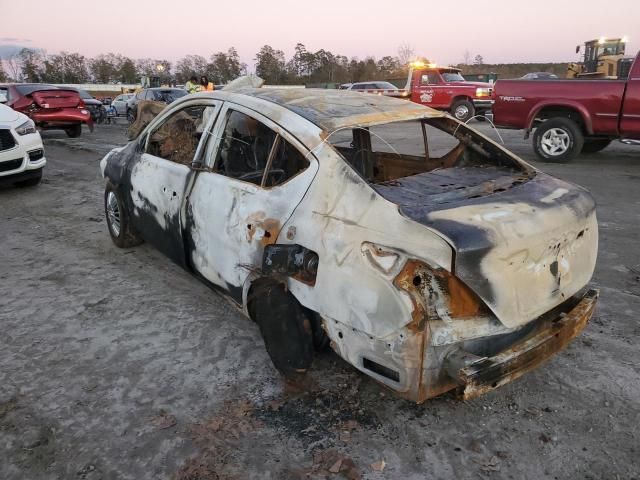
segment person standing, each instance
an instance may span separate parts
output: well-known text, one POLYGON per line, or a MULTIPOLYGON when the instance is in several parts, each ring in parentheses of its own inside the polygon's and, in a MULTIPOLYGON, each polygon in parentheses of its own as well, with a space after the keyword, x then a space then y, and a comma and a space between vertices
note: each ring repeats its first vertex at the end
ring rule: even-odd
POLYGON ((208 77, 203 75, 200 80, 201 91, 211 91, 215 90, 215 87, 213 83, 208 80, 208 77))
POLYGON ((188 94, 199 92, 201 89, 201 85, 198 84, 197 77, 193 75, 185 85, 185 90, 186 90, 188 94))

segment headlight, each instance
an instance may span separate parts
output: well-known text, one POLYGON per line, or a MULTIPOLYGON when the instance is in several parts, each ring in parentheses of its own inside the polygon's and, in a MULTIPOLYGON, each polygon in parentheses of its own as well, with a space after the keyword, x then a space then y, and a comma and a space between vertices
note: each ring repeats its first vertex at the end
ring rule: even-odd
POLYGON ((476 91, 476 97, 489 97, 491 94, 491 90, 488 88, 477 88, 476 91))
POLYGON ((22 136, 25 135, 29 134, 33 134, 37 132, 36 127, 33 121, 31 120, 27 120, 27 121, 20 125, 15 129, 16 133, 17 133, 22 136))

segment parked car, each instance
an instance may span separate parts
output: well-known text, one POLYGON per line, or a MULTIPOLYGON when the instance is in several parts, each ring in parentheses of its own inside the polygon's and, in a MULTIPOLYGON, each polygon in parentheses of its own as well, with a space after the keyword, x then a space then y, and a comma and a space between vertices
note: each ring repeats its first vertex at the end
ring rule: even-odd
POLYGON ((76 90, 67 88, 59 88, 53 85, 24 83, 20 84, 0 84, 0 95, 4 98, 7 105, 17 111, 23 113, 33 120, 39 129, 63 129, 69 137, 79 137, 82 132, 82 125, 86 124, 92 132, 93 128, 93 121, 89 112, 79 94, 76 90))
POLYGON ((549 80, 558 79, 558 76, 552 73, 544 72, 531 72, 522 76, 521 79, 526 80, 549 80))
POLYGON ((409 96, 406 92, 399 89, 394 85, 389 82, 383 81, 374 81, 372 82, 358 82, 350 84, 346 89, 349 90, 360 91, 366 93, 370 93, 391 96, 398 96, 396 97, 409 96))
POLYGON ((86 109, 90 112, 92 120, 96 123, 103 123, 106 118, 106 111, 103 102, 99 100, 94 97, 87 91, 82 89, 72 88, 74 90, 78 92, 84 104, 86 109))
POLYGON ((587 325, 599 295, 588 287, 597 256, 598 232, 594 199, 585 189, 538 171, 499 145, 445 113, 399 99, 332 89, 232 89, 189 96, 174 102, 153 119, 132 142, 105 155, 100 164, 106 183, 104 203, 109 235, 118 247, 129 248, 146 240, 209 285, 227 293, 248 316, 257 322, 274 365, 287 376, 301 376, 311 365, 315 349, 328 343, 344 360, 405 397, 418 402, 458 387, 468 399, 516 379, 558 352, 587 325))
POLYGON ((182 89, 165 87, 159 87, 155 88, 146 88, 135 94, 127 103, 127 116, 131 122, 135 121, 137 104, 143 100, 159 102, 169 104, 181 97, 187 95, 186 91, 182 89))
POLYGON ((119 95, 111 102, 111 106, 116 110, 116 115, 121 116, 125 116, 127 113, 127 109, 128 101, 134 97, 134 94, 130 93, 131 94, 123 94, 119 95))
POLYGON ((3 104, 3 94, 0 90, 0 185, 35 186, 40 182, 46 161, 43 144, 34 122, 25 115, 3 104))
POLYGON ((499 80, 496 84, 496 102, 494 108, 494 122, 498 127, 524 130, 526 139, 533 130, 533 150, 541 160, 552 162, 568 162, 581 153, 587 154, 598 152, 605 148, 616 138, 626 143, 640 144, 640 52, 632 65, 628 79, 612 80, 566 80, 499 80))

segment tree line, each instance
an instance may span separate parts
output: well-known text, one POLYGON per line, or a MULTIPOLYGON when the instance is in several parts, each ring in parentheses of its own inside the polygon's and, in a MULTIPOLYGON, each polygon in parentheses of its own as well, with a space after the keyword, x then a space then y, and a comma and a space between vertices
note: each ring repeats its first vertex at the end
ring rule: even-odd
MULTIPOLYGON (((77 53, 65 52, 50 55, 43 51, 25 48, 5 60, 5 70, 0 61, 0 80, 53 83, 139 83, 141 76, 158 77, 163 84, 183 84, 192 76, 206 75, 215 84, 224 84, 247 72, 247 65, 241 61, 236 49, 232 47, 227 50, 214 53, 209 57, 193 54, 187 55, 173 63, 166 59, 151 58, 133 59, 119 54, 109 53, 90 58, 77 53)), ((368 56, 363 59, 337 54, 327 50, 310 51, 301 43, 297 43, 292 57, 287 59, 283 51, 264 44, 254 57, 256 74, 270 84, 305 84, 310 86, 376 80, 405 79, 410 61, 418 59, 428 64, 428 59, 415 56, 413 48, 408 45, 400 45, 396 55, 379 58, 368 56)), ((465 74, 497 72, 501 78, 512 78, 531 71, 549 71, 564 76, 567 64, 507 64, 497 65, 485 64, 482 55, 473 55, 467 50, 461 63, 457 65, 465 74)))
MULTIPOLYGON (((173 63, 166 59, 149 58, 133 59, 120 54, 109 53, 90 58, 74 52, 61 52, 57 54, 48 54, 41 50, 25 48, 5 60, 5 72, 0 62, 0 81, 14 81, 56 83, 139 83, 141 76, 158 77, 162 83, 184 83, 192 76, 206 75, 215 84, 224 84, 247 72, 247 65, 240 60, 237 50, 232 47, 227 50, 214 53, 208 58, 194 54, 187 55, 173 63)), ((407 73, 407 64, 413 57, 413 50, 407 46, 400 46, 397 56, 385 56, 379 59, 369 56, 364 59, 351 58, 322 49, 315 52, 308 51, 303 43, 298 43, 291 58, 287 59, 283 51, 264 45, 254 57, 256 74, 270 84, 340 83, 401 77, 407 73)))

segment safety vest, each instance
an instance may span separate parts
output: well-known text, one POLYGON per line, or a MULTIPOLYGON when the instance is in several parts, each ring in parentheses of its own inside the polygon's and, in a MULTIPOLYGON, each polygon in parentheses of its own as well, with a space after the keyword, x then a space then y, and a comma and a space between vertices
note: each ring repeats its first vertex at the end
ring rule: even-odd
POLYGON ((195 83, 193 83, 190 81, 189 81, 185 84, 185 88, 186 90, 189 94, 199 92, 201 88, 201 86, 195 83))

